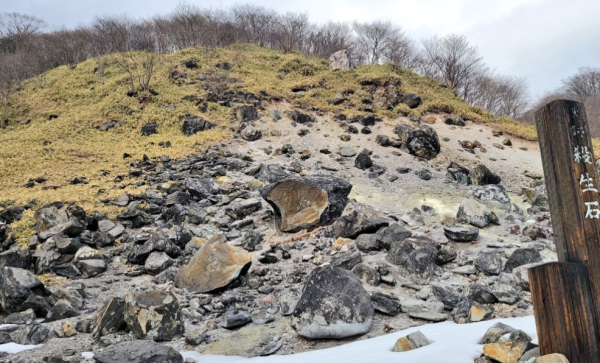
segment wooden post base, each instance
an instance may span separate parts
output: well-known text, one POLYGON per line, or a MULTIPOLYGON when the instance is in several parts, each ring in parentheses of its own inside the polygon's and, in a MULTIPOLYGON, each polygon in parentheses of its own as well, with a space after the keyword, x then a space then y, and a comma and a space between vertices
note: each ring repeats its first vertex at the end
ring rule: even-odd
POLYGON ((587 268, 582 264, 559 262, 555 262, 534 267, 529 270, 529 280, 541 354, 562 353, 569 359, 570 363, 600 363, 600 344, 597 321, 590 286, 587 268))

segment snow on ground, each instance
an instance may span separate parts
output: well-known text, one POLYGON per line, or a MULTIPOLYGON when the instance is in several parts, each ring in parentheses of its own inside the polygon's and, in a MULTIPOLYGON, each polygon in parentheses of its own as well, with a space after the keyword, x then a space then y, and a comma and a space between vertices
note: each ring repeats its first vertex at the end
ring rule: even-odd
POLYGON ((23 351, 25 350, 32 349, 42 346, 40 345, 24 345, 13 343, 7 343, 5 344, 0 344, 0 352, 4 352, 10 354, 15 354, 23 351))
MULTIPOLYGON (((468 324, 457 324, 450 322, 422 325, 393 333, 332 348, 313 351, 290 355, 274 355, 266 357, 249 358, 230 356, 205 355, 192 351, 181 352, 184 358, 190 357, 201 363, 303 363, 307 362, 316 363, 324 362, 329 363, 362 363, 366 362, 389 363, 423 363, 440 361, 441 356, 445 363, 470 363, 482 353, 482 345, 477 344, 489 327, 497 323, 502 322, 514 328, 523 330, 533 338, 533 342, 537 344, 537 337, 534 316, 517 318, 498 319, 468 324), (430 340, 430 345, 408 352, 397 353, 391 351, 396 340, 417 330, 421 331, 430 340)), ((21 345, 13 343, 0 344, 0 352, 6 352, 12 354, 41 346, 34 345, 21 345)), ((84 352, 81 357, 89 361, 94 355, 90 352, 84 352)))
POLYGON ((249 358, 206 355, 191 351, 181 353, 184 358, 190 357, 201 363, 235 363, 239 362, 256 363, 303 363, 307 362, 316 363, 362 363, 367 362, 388 363, 418 363, 437 362, 442 360, 446 363, 470 363, 482 353, 482 345, 477 344, 489 327, 497 323, 502 322, 514 328, 523 330, 533 338, 533 342, 537 344, 537 337, 534 316, 520 318, 500 319, 468 324, 457 324, 450 322, 422 325, 393 333, 332 348, 313 351, 290 355, 274 355, 266 357, 249 358), (399 353, 390 351, 397 339, 417 330, 421 331, 430 341, 430 345, 411 351, 399 353))

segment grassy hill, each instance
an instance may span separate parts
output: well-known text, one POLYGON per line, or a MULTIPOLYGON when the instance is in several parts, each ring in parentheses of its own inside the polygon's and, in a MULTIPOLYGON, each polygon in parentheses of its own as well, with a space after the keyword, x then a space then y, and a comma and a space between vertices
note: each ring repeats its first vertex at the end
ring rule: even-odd
MULTIPOLYGON (((135 180, 127 177, 120 184, 113 181, 118 176, 127 176, 128 166, 132 159, 124 159, 122 154, 127 153, 138 160, 145 154, 151 158, 167 155, 174 159, 204 149, 212 143, 225 140, 231 132, 226 128, 218 128, 185 137, 181 131, 181 118, 187 114, 200 116, 221 126, 227 126, 236 121, 232 109, 211 101, 198 104, 208 93, 205 86, 209 84, 236 92, 249 92, 271 100, 287 100, 307 109, 356 115, 362 99, 369 94, 361 88, 366 83, 402 82, 399 91, 404 94, 415 93, 422 97, 423 103, 414 110, 401 103, 392 110, 374 107, 373 112, 389 121, 400 115, 424 115, 431 112, 452 113, 477 122, 496 124, 498 129, 529 139, 535 138, 535 128, 509 119, 495 117, 477 108, 467 105, 446 86, 391 65, 362 66, 346 71, 330 72, 326 60, 309 58, 296 54, 286 54, 252 45, 236 45, 225 49, 190 48, 158 58, 150 85, 154 92, 127 97, 130 76, 110 59, 124 59, 142 62, 148 55, 142 53, 104 57, 101 65, 97 59, 91 59, 72 69, 62 66, 28 81, 23 89, 16 95, 10 108, 1 116, 0 120, 8 120, 8 126, 0 130, 0 201, 3 205, 28 203, 35 199, 38 207, 54 201, 79 202, 88 210, 115 212, 97 200, 115 197, 125 192, 136 193, 135 180), (142 137, 139 129, 147 123, 159 123, 159 134, 142 137), (328 102, 338 93, 349 90, 345 105, 335 106, 328 102), (118 127, 103 132, 98 127, 109 122, 119 123, 118 127), (187 69, 181 64, 191 59, 199 63, 196 69, 187 69), (231 70, 215 67, 221 62, 230 62, 231 70), (86 178, 87 184, 71 184, 74 178, 86 178), (34 179, 40 180, 27 189, 24 185, 34 179), (168 149, 158 144, 168 141, 172 144, 168 149), (304 90, 301 98, 292 88, 304 90), (105 62, 103 76, 98 68, 105 62)), ((24 238, 31 232, 33 211, 29 211, 16 228, 24 238)))

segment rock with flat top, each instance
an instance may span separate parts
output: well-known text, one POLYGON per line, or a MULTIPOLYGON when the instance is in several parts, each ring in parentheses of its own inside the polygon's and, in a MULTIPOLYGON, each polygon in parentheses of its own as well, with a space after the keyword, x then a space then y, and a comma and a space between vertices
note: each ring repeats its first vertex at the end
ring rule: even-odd
POLYGON ((333 71, 349 69, 350 67, 349 59, 347 50, 340 50, 330 55, 329 60, 329 67, 330 71, 333 71))

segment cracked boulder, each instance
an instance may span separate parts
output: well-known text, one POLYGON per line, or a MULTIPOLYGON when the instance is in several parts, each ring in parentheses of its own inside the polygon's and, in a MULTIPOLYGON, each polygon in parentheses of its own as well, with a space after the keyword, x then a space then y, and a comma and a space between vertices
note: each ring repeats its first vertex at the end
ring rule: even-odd
POLYGON ((314 269, 309 276, 305 285, 301 296, 293 312, 291 324, 300 336, 312 339, 330 338, 339 339, 367 333, 370 329, 374 313, 374 309, 369 295, 363 287, 361 282, 349 271, 333 266, 326 266, 314 269))
POLYGON ((306 177, 301 179, 289 178, 270 185, 260 191, 262 196, 274 209, 277 227, 284 232, 295 232, 305 229, 310 229, 320 226, 330 224, 342 214, 348 201, 348 196, 352 188, 351 184, 339 178, 331 177, 306 177))
POLYGON ((24 310, 23 305, 30 295, 35 295, 42 296, 46 295, 46 291, 42 282, 32 273, 24 269, 8 267, 4 267, 0 272, 0 306, 5 311, 9 313, 14 313, 24 310))
POLYGON ((226 286, 235 280, 247 271, 251 263, 251 257, 249 253, 243 249, 224 244, 214 245, 216 244, 204 243, 187 265, 180 268, 174 279, 176 286, 180 288, 185 288, 191 291, 203 293, 212 291, 226 286))
POLYGON ((438 136, 435 130, 430 127, 425 125, 417 127, 413 127, 406 125, 402 125, 403 127, 397 127, 396 130, 401 140, 405 142, 410 154, 414 155, 427 160, 430 160, 436 157, 440 152, 441 148, 438 136))
POLYGON ((164 291, 155 290, 127 294, 125 297, 125 311, 124 318, 128 327, 135 336, 139 339, 151 339, 157 341, 169 341, 184 334, 184 329, 181 308, 178 300, 173 293, 164 291))

